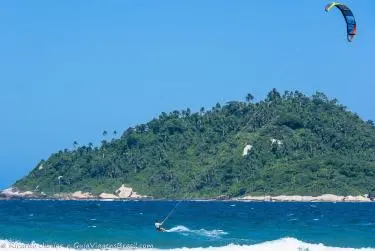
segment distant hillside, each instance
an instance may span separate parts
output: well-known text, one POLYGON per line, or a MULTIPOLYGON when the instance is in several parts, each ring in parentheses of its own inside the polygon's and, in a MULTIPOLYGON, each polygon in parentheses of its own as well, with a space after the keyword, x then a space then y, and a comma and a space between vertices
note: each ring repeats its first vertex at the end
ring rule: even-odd
POLYGON ((230 102, 224 105, 217 104, 211 109, 192 113, 189 109, 164 113, 145 124, 140 124, 123 132, 121 138, 108 142, 104 141, 100 147, 80 146, 75 141, 75 149, 60 151, 51 155, 47 160, 41 162, 25 177, 15 183, 14 187, 24 191, 28 190, 49 195, 78 191, 89 192, 96 194, 103 192, 113 193, 122 184, 129 186, 139 193, 160 198, 205 198, 223 195, 233 196, 267 194, 275 195, 284 194, 315 195, 329 193, 340 195, 375 193, 375 127, 372 121, 365 122, 334 100, 329 100, 322 92, 308 97, 299 92, 286 92, 282 95, 274 88, 263 101, 252 103, 253 98, 251 94, 246 96, 246 102, 230 102))

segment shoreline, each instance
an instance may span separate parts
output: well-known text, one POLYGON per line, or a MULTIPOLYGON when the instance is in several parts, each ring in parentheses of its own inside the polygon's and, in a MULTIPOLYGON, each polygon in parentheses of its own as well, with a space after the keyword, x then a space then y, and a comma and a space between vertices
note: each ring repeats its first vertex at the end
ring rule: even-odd
POLYGON ((322 194, 324 195, 314 196, 289 195, 267 196, 245 196, 236 200, 243 201, 256 201, 279 202, 305 202, 309 203, 316 202, 330 202, 334 203, 341 202, 375 202, 374 197, 367 195, 362 195, 352 196, 350 195, 346 196, 342 196, 330 194, 322 194))
POLYGON ((116 190, 115 194, 103 193, 98 195, 87 192, 78 191, 71 193, 57 193, 52 195, 48 195, 44 193, 37 193, 29 191, 21 191, 17 188, 13 187, 0 191, 0 200, 44 200, 79 201, 182 201, 200 201, 205 202, 205 201, 250 202, 305 202, 309 203, 318 202, 329 202, 333 203, 342 202, 375 202, 375 196, 367 194, 354 196, 348 195, 346 196, 330 194, 323 194, 318 196, 302 195, 276 195, 278 196, 267 195, 259 196, 247 195, 239 197, 231 197, 227 195, 221 195, 210 198, 193 198, 189 199, 177 198, 155 198, 151 196, 140 195, 131 188, 123 185, 118 189, 116 190))
POLYGON ((19 200, 42 201, 91 201, 110 202, 141 201, 177 201, 200 202, 241 202, 245 203, 250 202, 256 202, 263 203, 261 202, 274 203, 368 203, 375 202, 374 199, 367 198, 363 196, 337 196, 337 199, 331 198, 325 198, 324 199, 325 195, 317 196, 316 197, 310 196, 289 196, 282 195, 278 196, 248 196, 241 198, 231 198, 227 199, 213 198, 180 199, 156 198, 127 198, 105 199, 99 197, 95 198, 70 198, 48 197, 26 197, 22 196, 0 197, 0 201, 19 200), (297 199, 294 197, 299 197, 302 199, 297 199))

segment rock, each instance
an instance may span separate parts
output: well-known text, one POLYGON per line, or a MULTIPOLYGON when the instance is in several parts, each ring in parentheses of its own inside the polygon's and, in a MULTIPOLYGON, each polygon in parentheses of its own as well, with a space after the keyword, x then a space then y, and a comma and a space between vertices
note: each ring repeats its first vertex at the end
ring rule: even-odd
POLYGON ((316 197, 316 201, 327 202, 342 202, 344 200, 344 196, 339 196, 331 194, 324 194, 316 197))
POLYGON ((221 196, 217 196, 216 199, 219 200, 228 200, 231 198, 227 195, 219 195, 221 196))
POLYGON ((82 199, 94 198, 94 196, 90 193, 84 193, 80 191, 77 191, 75 192, 71 195, 73 198, 82 199))
POLYGON ((302 201, 302 196, 288 196, 280 195, 282 196, 271 197, 272 202, 273 201, 284 202, 290 201, 293 202, 302 201))
POLYGON ((352 202, 368 202, 372 201, 370 199, 363 196, 346 196, 343 200, 343 201, 352 202))
POLYGON ((32 197, 36 196, 33 192, 29 191, 22 192, 16 188, 11 187, 7 189, 6 189, 1 192, 2 195, 6 197, 32 197))
POLYGON ((271 197, 269 196, 246 196, 241 199, 243 200, 258 201, 270 201, 271 199, 271 197))
POLYGON ((144 196, 140 195, 135 192, 133 192, 131 197, 134 198, 143 198, 147 196, 144 196))
POLYGON ((301 196, 301 201, 304 202, 311 202, 316 201, 316 198, 312 196, 301 196))
POLYGON ((245 196, 241 198, 240 199, 240 200, 261 201, 266 201, 287 202, 344 202, 342 201, 349 202, 369 202, 372 200, 369 198, 364 197, 366 196, 340 196, 329 194, 324 194, 316 197, 310 196, 305 196, 293 195, 289 196, 285 195, 275 196, 274 197, 270 196, 245 196))
POLYGON ((98 196, 102 199, 118 199, 119 197, 113 194, 106 193, 102 193, 98 196))
POLYGON ((132 197, 133 191, 133 189, 129 187, 125 187, 124 183, 120 188, 119 188, 114 192, 119 196, 117 197, 124 198, 128 198, 132 197))
POLYGON ((245 146, 243 150, 243 156, 249 155, 248 154, 251 150, 253 147, 253 146, 248 144, 248 145, 245 146))
POLYGON ((279 146, 283 144, 281 140, 276 140, 278 139, 271 138, 270 141, 271 141, 271 145, 276 144, 279 146))
POLYGON ((144 198, 148 196, 146 196, 140 195, 135 192, 131 187, 126 187, 123 183, 122 186, 115 191, 116 195, 120 198, 144 198))

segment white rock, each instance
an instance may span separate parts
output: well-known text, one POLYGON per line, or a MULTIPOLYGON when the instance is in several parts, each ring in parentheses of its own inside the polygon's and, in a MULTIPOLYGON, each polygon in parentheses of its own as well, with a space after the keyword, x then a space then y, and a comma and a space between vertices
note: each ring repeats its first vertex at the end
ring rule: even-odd
POLYGON ((131 197, 134 198, 141 198, 146 197, 141 195, 140 195, 135 192, 133 192, 131 197))
POLYGON ((339 196, 331 194, 324 194, 316 197, 310 196, 289 195, 269 196, 245 196, 241 198, 238 199, 240 200, 261 201, 270 201, 285 202, 289 201, 294 202, 344 202, 342 201, 349 202, 368 202, 372 201, 370 199, 363 196, 339 196))
POLYGON ((129 187, 127 187, 123 184, 122 186, 115 191, 118 196, 118 197, 123 198, 128 198, 132 197, 133 191, 133 189, 129 187))
POLYGON ((271 141, 271 145, 275 144, 275 143, 279 146, 283 144, 281 140, 277 140, 277 139, 272 138, 270 139, 271 141))
POLYGON ((243 150, 243 156, 249 155, 248 154, 251 150, 253 147, 253 146, 248 144, 248 145, 245 146, 243 150))
POLYGON ((370 199, 363 196, 346 196, 344 199, 344 201, 353 202, 368 202, 372 201, 370 199))
POLYGON ((106 193, 102 193, 98 196, 102 199, 118 199, 119 197, 113 194, 106 193))
POLYGON ((316 199, 317 201, 334 202, 338 202, 343 201, 344 197, 345 196, 339 196, 331 194, 322 194, 324 195, 317 196, 316 199))
POLYGON ((7 189, 6 189, 1 192, 2 194, 8 197, 22 197, 27 196, 34 195, 34 193, 30 191, 20 192, 22 191, 20 191, 16 188, 11 187, 7 189))
POLYGON ((74 192, 71 196, 75 198, 82 199, 91 198, 95 197, 92 194, 88 193, 84 193, 80 191, 75 191, 77 192, 74 192))

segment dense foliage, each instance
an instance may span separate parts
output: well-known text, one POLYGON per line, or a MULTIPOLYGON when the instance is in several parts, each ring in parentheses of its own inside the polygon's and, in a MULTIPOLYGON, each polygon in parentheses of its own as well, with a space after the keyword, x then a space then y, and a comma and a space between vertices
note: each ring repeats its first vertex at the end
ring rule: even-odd
POLYGON ((282 95, 274 88, 263 101, 252 103, 253 95, 247 94, 245 102, 230 102, 222 106, 218 104, 207 112, 203 107, 199 112, 192 113, 189 109, 164 113, 145 124, 140 124, 125 131, 119 139, 114 139, 110 142, 103 141, 101 147, 81 146, 74 142, 75 149, 61 151, 52 155, 46 161, 42 160, 28 176, 16 182, 15 187, 24 190, 36 191, 51 194, 81 190, 97 194, 103 192, 113 192, 122 184, 133 187, 138 193, 159 198, 206 198, 220 195, 239 196, 247 194, 285 194, 316 195, 326 193, 331 193, 339 195, 375 193, 375 127, 372 121, 365 122, 357 115, 350 112, 335 100, 330 100, 321 92, 308 97, 299 92, 286 92, 282 95), (243 148, 249 144, 252 148, 247 155, 243 157, 243 148))

